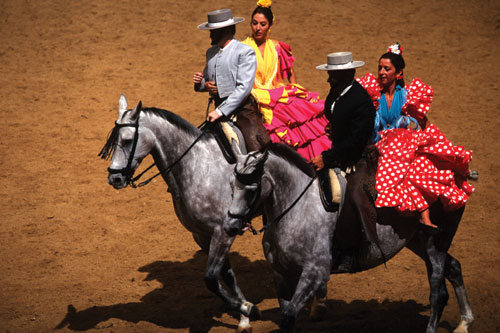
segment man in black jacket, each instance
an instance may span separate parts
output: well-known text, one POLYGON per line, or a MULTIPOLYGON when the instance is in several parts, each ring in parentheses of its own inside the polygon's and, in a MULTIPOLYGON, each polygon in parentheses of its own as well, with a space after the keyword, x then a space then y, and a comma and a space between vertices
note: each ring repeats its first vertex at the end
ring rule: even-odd
POLYGON ((363 187, 367 177, 361 172, 356 173, 354 167, 361 158, 366 146, 370 144, 376 111, 370 97, 366 91, 355 79, 355 69, 364 65, 363 61, 353 61, 351 52, 336 52, 328 55, 327 64, 315 67, 321 70, 327 70, 329 76, 328 81, 331 87, 330 92, 326 99, 324 112, 329 122, 329 130, 332 147, 311 160, 317 171, 327 168, 338 168, 346 172, 348 184, 346 194, 346 200, 349 204, 351 212, 355 211, 359 218, 350 221, 343 213, 336 224, 335 237, 335 253, 338 272, 354 272, 353 263, 356 249, 360 246, 362 240, 360 224, 365 230, 365 239, 378 243, 373 221, 370 225, 368 220, 372 220, 375 213, 374 207, 363 205, 362 201, 366 199, 363 193, 363 187))
POLYGON ((366 90, 354 79, 355 69, 364 65, 363 61, 353 61, 351 52, 336 52, 328 55, 328 63, 315 68, 322 70, 327 70, 329 76, 328 81, 331 87, 330 92, 326 99, 324 113, 330 123, 330 138, 332 142, 332 148, 315 157, 311 161, 318 171, 324 168, 339 168, 344 171, 348 170, 359 160, 364 149, 368 143, 369 144, 374 125, 376 111, 366 90))

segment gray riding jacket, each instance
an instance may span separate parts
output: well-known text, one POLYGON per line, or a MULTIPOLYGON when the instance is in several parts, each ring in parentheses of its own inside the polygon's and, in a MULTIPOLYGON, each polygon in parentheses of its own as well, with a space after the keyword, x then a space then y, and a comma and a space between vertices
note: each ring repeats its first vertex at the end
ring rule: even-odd
POLYGON ((237 108, 249 95, 253 86, 254 82, 257 64, 256 56, 254 51, 251 47, 240 42, 233 38, 223 49, 218 46, 214 46, 207 50, 206 55, 206 65, 203 71, 204 78, 202 80, 201 85, 195 90, 200 91, 205 91, 205 81, 215 81, 217 86, 219 97, 222 99, 227 98, 216 108, 223 114, 227 116, 233 113, 237 108))

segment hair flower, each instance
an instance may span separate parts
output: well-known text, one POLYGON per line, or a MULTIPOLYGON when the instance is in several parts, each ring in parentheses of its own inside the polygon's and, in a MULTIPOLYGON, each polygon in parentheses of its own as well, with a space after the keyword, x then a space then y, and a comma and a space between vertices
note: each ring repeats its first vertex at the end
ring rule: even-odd
POLYGON ((272 1, 270 0, 260 0, 257 2, 257 6, 264 7, 271 7, 272 1))
POLYGON ((402 56, 403 51, 403 47, 398 43, 400 42, 396 42, 395 44, 389 46, 387 51, 393 53, 397 55, 401 55, 402 56))

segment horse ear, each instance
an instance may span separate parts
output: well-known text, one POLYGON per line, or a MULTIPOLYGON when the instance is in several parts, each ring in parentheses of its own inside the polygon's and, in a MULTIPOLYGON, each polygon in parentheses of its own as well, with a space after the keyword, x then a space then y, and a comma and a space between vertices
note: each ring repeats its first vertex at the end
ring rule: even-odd
POLYGON ((127 110, 128 106, 126 98, 124 94, 121 94, 119 101, 119 118, 117 119, 121 119, 125 111, 127 110))
POLYGON ((268 157, 269 151, 266 149, 264 149, 256 153, 255 158, 256 156, 256 162, 258 167, 263 167, 264 163, 265 163, 268 157))
POLYGON ((261 157, 261 161, 260 159, 259 164, 264 164, 267 159, 269 155, 269 151, 268 149, 264 149, 263 153, 261 157))
POLYGON ((135 121, 137 118, 139 114, 142 109, 142 101, 139 101, 138 105, 131 111, 130 118, 133 121, 135 121))

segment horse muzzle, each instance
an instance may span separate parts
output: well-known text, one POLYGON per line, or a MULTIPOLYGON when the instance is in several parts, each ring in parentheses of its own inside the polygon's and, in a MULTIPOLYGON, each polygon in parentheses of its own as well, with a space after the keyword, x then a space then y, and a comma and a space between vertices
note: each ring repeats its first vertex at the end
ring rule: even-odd
POLYGON ((108 176, 108 183, 114 187, 116 189, 121 189, 127 187, 127 186, 129 182, 129 177, 122 174, 116 173, 110 173, 108 176))
POLYGON ((223 228, 227 235, 231 236, 229 237, 234 237, 234 236, 243 234, 243 228, 245 224, 243 218, 239 216, 237 216, 228 212, 228 215, 224 221, 223 226, 223 228))

